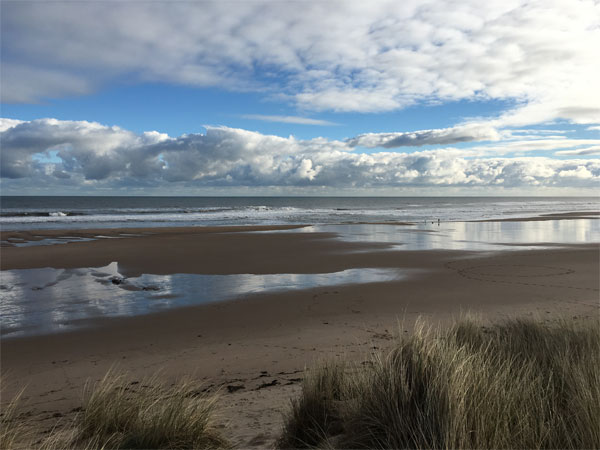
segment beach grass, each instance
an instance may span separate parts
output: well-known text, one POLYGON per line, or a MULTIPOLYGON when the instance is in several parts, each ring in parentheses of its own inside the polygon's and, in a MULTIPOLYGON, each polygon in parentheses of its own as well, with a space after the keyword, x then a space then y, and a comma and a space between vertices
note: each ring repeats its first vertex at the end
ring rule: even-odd
POLYGON ((199 390, 197 384, 190 382, 181 382, 170 386, 162 385, 156 377, 140 381, 127 381, 126 377, 111 371, 97 384, 85 388, 82 411, 76 419, 75 441, 81 443, 91 442, 102 444, 102 448, 137 449, 192 448, 196 449, 223 448, 228 445, 213 425, 213 416, 215 397, 209 397, 199 390))
POLYGON ((18 398, 3 412, 0 449, 24 448, 36 448, 44 450, 60 449, 208 449, 229 448, 229 444, 214 425, 214 409, 216 397, 204 394, 196 383, 185 381, 167 385, 160 382, 157 376, 138 381, 131 381, 125 374, 109 371, 99 382, 85 386, 81 410, 73 420, 59 424, 43 439, 35 443, 32 437, 22 433, 27 429, 26 421, 15 420, 18 407, 18 398))
POLYGON ((448 328, 433 328, 419 322, 413 334, 399 339, 391 350, 373 355, 371 360, 359 365, 333 361, 306 373, 301 395, 293 400, 277 445, 281 448, 600 448, 600 321, 596 319, 587 321, 566 320, 550 323, 519 319, 485 326, 473 319, 464 319, 448 328))
POLYGON ((19 408, 22 391, 8 402, 2 405, 0 413, 0 450, 16 448, 15 447, 18 441, 28 434, 25 422, 19 417, 19 408))

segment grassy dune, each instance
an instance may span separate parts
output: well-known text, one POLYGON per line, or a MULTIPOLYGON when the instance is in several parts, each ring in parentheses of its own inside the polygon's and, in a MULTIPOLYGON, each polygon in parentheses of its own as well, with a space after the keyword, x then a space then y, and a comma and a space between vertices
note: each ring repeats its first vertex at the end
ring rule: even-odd
MULTIPOLYGON (((446 329, 431 329, 420 323, 412 335, 399 339, 391 350, 376 355, 365 364, 333 362, 307 372, 300 397, 293 399, 277 446, 284 448, 600 448, 600 321, 564 321, 548 325, 519 319, 485 327, 466 319, 446 329)), ((73 422, 63 423, 41 442, 27 435, 28 425, 18 413, 18 399, 3 409, 0 419, 0 448, 81 449, 167 448, 182 449, 224 448, 230 446, 213 425, 215 397, 207 397, 191 382, 164 386, 157 377, 134 383, 124 375, 110 372, 100 382, 86 387, 81 410, 73 422)))
POLYGON ((514 320, 486 328, 466 319, 447 330, 435 330, 420 324, 412 336, 401 339, 392 351, 375 356, 367 365, 332 363, 307 373, 300 398, 293 400, 278 446, 284 448, 600 448, 600 323, 568 321, 547 325, 525 320, 514 320))

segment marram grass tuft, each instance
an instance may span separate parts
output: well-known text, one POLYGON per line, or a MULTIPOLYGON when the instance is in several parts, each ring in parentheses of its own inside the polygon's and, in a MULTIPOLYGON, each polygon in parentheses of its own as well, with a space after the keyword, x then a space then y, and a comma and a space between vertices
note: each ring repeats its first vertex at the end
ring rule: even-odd
POLYGON ((413 335, 400 339, 392 350, 375 356, 368 365, 329 364, 307 373, 300 397, 292 401, 278 445, 282 448, 559 448, 567 449, 600 448, 600 324, 599 320, 581 321, 564 321, 548 324, 527 320, 514 320, 485 327, 472 320, 464 320, 447 329, 431 329, 420 323, 413 335))

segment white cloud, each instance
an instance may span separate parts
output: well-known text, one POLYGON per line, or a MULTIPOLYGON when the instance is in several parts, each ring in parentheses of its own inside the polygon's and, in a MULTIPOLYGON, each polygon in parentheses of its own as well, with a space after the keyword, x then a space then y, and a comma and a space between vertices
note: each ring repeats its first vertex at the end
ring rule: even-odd
POLYGON ((512 138, 512 137, 520 139, 532 137, 538 139, 540 135, 546 136, 551 135, 556 135, 562 138, 564 134, 571 133, 577 131, 573 129, 504 129, 503 132, 505 138, 512 138))
POLYGON ((594 146, 583 148, 572 150, 567 150, 559 151, 555 152, 555 155, 564 156, 581 156, 600 155, 600 145, 596 145, 598 146, 594 146))
POLYGON ((497 188, 596 188, 600 180, 600 159, 580 159, 560 160, 542 157, 482 157, 480 150, 449 148, 408 153, 386 152, 367 154, 354 152, 347 142, 331 141, 323 138, 301 140, 224 127, 208 127, 206 134, 190 134, 174 137, 156 132, 138 134, 116 127, 105 126, 97 123, 43 119, 17 123, 1 132, 2 148, 1 171, 5 193, 26 183, 31 186, 46 186, 49 190, 67 187, 74 192, 80 189, 110 190, 144 188, 160 188, 168 191, 171 187, 212 188, 242 187, 246 188, 269 187, 321 188, 328 190, 339 188, 375 189, 404 187, 429 189, 437 187, 483 188, 493 192, 497 188), (41 157, 52 152, 52 158, 41 157))
POLYGON ((0 71, 2 82, 1 99, 3 103, 34 103, 47 98, 54 98, 66 95, 77 95, 86 94, 92 91, 96 82, 92 77, 87 77, 59 69, 28 66, 8 61, 3 57, 0 71))
POLYGON ((54 150, 63 162, 63 169, 67 172, 80 172, 87 179, 103 179, 125 165, 133 163, 132 173, 143 171, 148 163, 147 158, 137 157, 136 152, 144 152, 144 147, 164 141, 168 136, 155 132, 148 132, 138 135, 117 127, 107 127, 95 122, 77 121, 62 121, 54 119, 41 119, 28 122, 21 122, 3 131, 0 136, 2 144, 1 176, 7 178, 17 178, 34 176, 40 167, 40 163, 34 160, 33 155, 46 153, 54 150))
POLYGON ((14 119, 6 118, 0 118, 0 132, 2 132, 6 130, 22 123, 23 123, 23 121, 14 119))
POLYGON ((586 128, 586 130, 591 131, 600 131, 600 125, 596 126, 590 126, 586 128))
POLYGON ((591 0, 514 0, 408 1, 378 0, 367 2, 277 2, 265 1, 237 2, 234 9, 229 2, 2 2, 3 94, 8 101, 32 102, 48 96, 80 94, 124 76, 135 82, 155 81, 259 91, 267 95, 285 96, 301 107, 316 110, 376 112, 398 109, 412 104, 467 99, 514 99, 518 105, 489 125, 496 128, 547 122, 561 118, 577 123, 594 124, 600 123, 600 90, 595 88, 600 70, 600 4, 591 0))
POLYGON ((567 177, 579 179, 590 179, 595 177, 589 169, 584 166, 578 166, 574 169, 561 171, 559 174, 560 177, 567 177))
POLYGON ((243 118, 270 122, 286 123, 306 125, 329 126, 334 126, 339 124, 332 122, 325 120, 314 119, 305 117, 291 116, 268 115, 254 114, 248 114, 242 116, 243 118))
POLYGON ((430 145, 449 145, 464 142, 492 140, 498 140, 501 136, 494 128, 483 125, 467 125, 443 129, 422 130, 411 132, 381 133, 372 133, 364 134, 348 140, 348 144, 353 147, 360 146, 369 148, 382 147, 386 148, 407 147, 430 145))

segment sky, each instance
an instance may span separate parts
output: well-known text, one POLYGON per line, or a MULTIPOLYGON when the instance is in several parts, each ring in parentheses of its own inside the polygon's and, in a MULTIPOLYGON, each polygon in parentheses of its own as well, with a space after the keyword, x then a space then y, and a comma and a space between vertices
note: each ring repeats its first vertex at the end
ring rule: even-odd
POLYGON ((600 193, 600 2, 591 0, 525 0, 283 1, 159 1, 129 0, 81 1, 1 0, 0 123, 0 187, 2 195, 593 195, 600 193))

